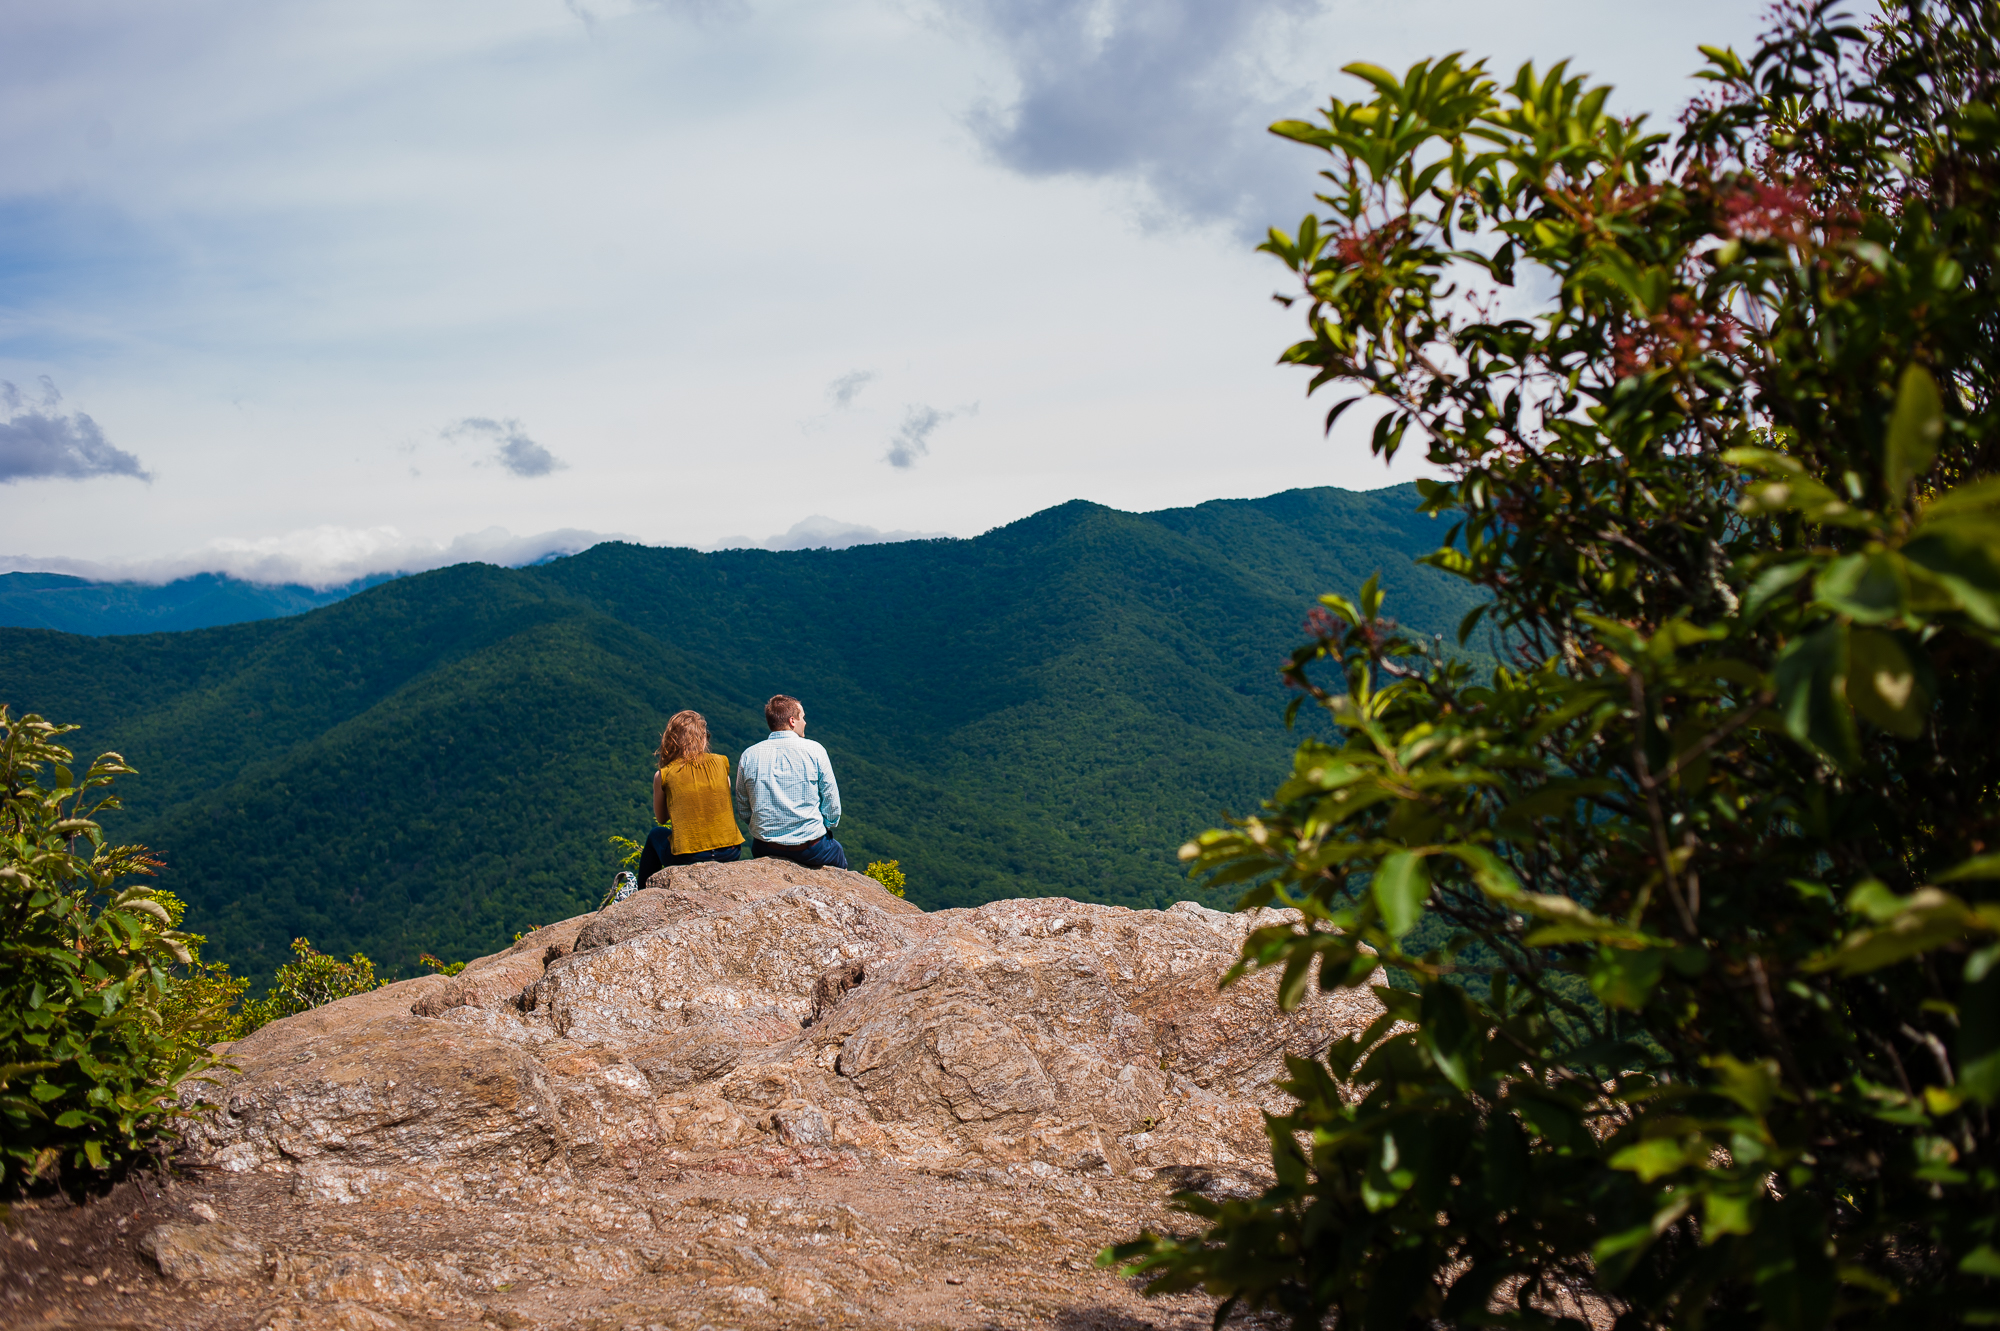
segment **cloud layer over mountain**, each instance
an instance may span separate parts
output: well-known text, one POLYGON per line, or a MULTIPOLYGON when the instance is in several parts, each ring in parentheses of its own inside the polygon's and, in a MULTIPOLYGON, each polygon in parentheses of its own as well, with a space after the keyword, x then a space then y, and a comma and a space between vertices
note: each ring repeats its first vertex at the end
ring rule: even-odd
POLYGON ((331 588, 374 574, 421 572, 469 561, 517 567, 584 550, 603 541, 633 539, 622 535, 567 529, 520 537, 498 526, 440 543, 413 538, 390 526, 362 529, 324 526, 257 540, 220 538, 204 547, 168 557, 126 560, 96 560, 57 556, 0 555, 0 572, 54 572, 96 580, 162 584, 198 573, 222 573, 249 583, 331 588))
POLYGON ((952 539, 951 532, 883 531, 864 525, 845 522, 822 515, 813 515, 795 524, 782 534, 759 540, 746 537, 726 538, 716 544, 715 549, 764 549, 778 551, 822 548, 843 549, 859 545, 930 539, 952 539))

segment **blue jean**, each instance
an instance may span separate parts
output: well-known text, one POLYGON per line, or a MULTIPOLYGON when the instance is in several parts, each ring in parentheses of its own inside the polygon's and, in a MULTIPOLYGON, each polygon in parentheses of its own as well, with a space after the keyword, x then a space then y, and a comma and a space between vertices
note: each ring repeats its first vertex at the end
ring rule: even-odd
POLYGON ((671 828, 657 825, 649 835, 641 854, 637 875, 640 887, 644 888, 651 876, 663 867, 708 862, 730 862, 739 859, 742 847, 738 845, 675 855, 671 849, 671 828))
POLYGON ((841 845, 829 834, 814 841, 795 845, 757 840, 752 841, 753 853, 758 858, 782 858, 809 868, 832 867, 845 870, 849 865, 841 845))

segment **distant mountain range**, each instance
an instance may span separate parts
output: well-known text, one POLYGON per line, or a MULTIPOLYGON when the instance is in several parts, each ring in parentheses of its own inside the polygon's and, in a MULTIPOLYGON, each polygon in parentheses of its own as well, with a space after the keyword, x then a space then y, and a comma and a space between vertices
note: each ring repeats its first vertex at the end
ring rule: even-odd
MULTIPOLYGON (((377 572, 331 587, 255 582, 218 572, 203 572, 164 583, 88 578, 48 572, 0 573, 0 627, 44 628, 99 637, 213 627, 299 614, 408 573, 377 572)), ((545 563, 615 537, 567 529, 519 539, 498 528, 464 537, 414 567, 420 570, 473 560, 519 568, 545 563)), ((889 531, 815 515, 794 524, 787 532, 761 540, 732 537, 713 548, 786 551, 950 538, 945 532, 889 531)))
POLYGON ((17 572, 0 574, 0 627, 42 628, 87 635, 131 634, 188 630, 294 615, 334 602, 398 575, 384 573, 326 590, 294 585, 268 586, 213 573, 203 573, 159 585, 91 580, 62 574, 17 572))
POLYGON ((80 753, 119 749, 139 770, 113 834, 153 846, 168 864, 162 881, 190 902, 189 923, 242 972, 266 976, 296 935, 327 951, 366 950, 388 974, 409 972, 418 953, 476 956, 517 931, 593 907, 616 864, 608 835, 644 833, 652 750, 667 716, 685 706, 705 712, 718 749, 732 755, 762 736, 761 701, 782 690, 806 701, 811 734, 831 750, 848 812, 837 833, 854 860, 900 859, 914 900, 931 909, 1030 894, 1156 906, 1191 894, 1174 852, 1192 833, 1254 806, 1284 772, 1291 748, 1276 671, 1317 592, 1352 589, 1379 570, 1392 614, 1422 631, 1448 634, 1476 599, 1468 585, 1411 561, 1443 537, 1407 486, 1362 494, 1322 488, 1139 515, 1074 501, 977 537, 787 552, 661 549, 614 543, 522 570, 467 564, 388 581, 299 615, 215 628, 114 637, 0 628, 0 701, 87 727, 72 739, 80 753))

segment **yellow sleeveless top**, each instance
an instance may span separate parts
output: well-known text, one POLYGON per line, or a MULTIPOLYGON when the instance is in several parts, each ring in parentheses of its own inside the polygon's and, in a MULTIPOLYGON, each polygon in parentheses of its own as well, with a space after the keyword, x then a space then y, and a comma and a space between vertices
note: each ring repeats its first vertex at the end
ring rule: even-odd
POLYGON ((672 829, 671 848, 674 854, 687 854, 742 844, 744 839, 734 821, 728 759, 720 754, 706 754, 686 764, 676 762, 666 767, 663 779, 672 829))

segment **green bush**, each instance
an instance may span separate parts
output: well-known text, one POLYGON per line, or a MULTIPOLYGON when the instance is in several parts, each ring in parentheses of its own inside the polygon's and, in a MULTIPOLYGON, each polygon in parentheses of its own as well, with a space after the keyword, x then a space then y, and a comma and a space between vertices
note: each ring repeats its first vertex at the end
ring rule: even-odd
MULTIPOLYGON (((239 1018, 231 1010, 250 985, 247 979, 233 976, 228 963, 205 963, 200 952, 208 943, 206 936, 182 932, 180 938, 189 955, 189 963, 169 973, 168 990, 157 1011, 161 1029, 172 1037, 177 1049, 205 1057, 209 1046, 230 1038, 239 1018)), ((151 898, 167 909, 170 923, 178 930, 185 915, 186 905, 173 895, 160 890, 151 898)))
MULTIPOLYGON (((643 856, 645 846, 644 842, 614 834, 608 837, 608 842, 620 856, 618 863, 620 871, 634 871, 643 856)), ((620 884, 616 875, 603 892, 597 909, 602 910, 612 905, 620 889, 620 884)), ((642 888, 646 885, 639 882, 638 887, 642 888)), ((672 827, 670 823, 660 826, 672 827)))
POLYGON ((0 979, 0 1186, 17 1187, 69 1166, 105 1171, 140 1154, 174 1114, 175 1085, 212 1062, 200 1035, 218 1022, 232 994, 226 968, 200 968, 195 937, 179 932, 181 902, 146 886, 118 887, 120 878, 153 873, 155 862, 141 846, 107 846, 97 817, 120 806, 107 789, 115 777, 133 772, 116 753, 101 754, 80 777, 72 771, 73 753, 55 741, 71 730, 32 714, 16 718, 0 703, 0 979), (191 968, 194 986, 176 984, 176 966, 191 968))
MULTIPOLYGON (((644 850, 644 842, 614 834, 608 837, 608 842, 619 855, 618 866, 620 870, 635 870, 644 850)), ((662 824, 668 827, 672 824, 662 824)))
POLYGON ((906 878, 898 860, 872 861, 863 870, 865 875, 875 880, 893 895, 900 898, 906 895, 906 878))
POLYGON ((269 1023, 348 997, 368 992, 378 987, 371 959, 357 952, 346 961, 314 951, 306 938, 296 938, 289 946, 296 960, 277 967, 275 983, 262 999, 247 1001, 228 1032, 228 1039, 240 1039, 269 1023))
POLYGON ((1390 73, 1351 65, 1370 92, 1275 132, 1327 152, 1322 212, 1264 246, 1298 275, 1310 335, 1285 357, 1376 407, 1375 452, 1420 438, 1440 479, 1422 482, 1426 509, 1455 523, 1434 563, 1485 589, 1499 670, 1480 677, 1387 619, 1372 581, 1355 600, 1327 596, 1286 677, 1338 725, 1333 742, 1306 741, 1261 816, 1203 836, 1183 853, 1215 883, 1249 884, 1242 904, 1296 907, 1301 922, 1253 931, 1238 970, 1273 968, 1285 1008, 1320 989, 1369 985, 1384 962, 1411 978, 1374 1026, 1289 1067, 1293 1110, 1269 1121, 1276 1184, 1254 1200, 1181 1199, 1204 1230, 1185 1239, 1148 1235, 1104 1255, 1152 1273, 1156 1291, 1204 1287, 1225 1302, 1284 1310, 1296 1327, 1581 1326, 1556 1314, 1565 1292, 1612 1315, 1619 1329, 2000 1325, 2000 613, 2000 118, 1991 101, 2000 67, 1990 6, 1893 6, 1865 32, 1814 8, 1786 7, 1754 58, 1710 50, 1710 88, 1673 140, 1603 114, 1608 89, 1527 68, 1506 89, 1454 57, 1390 73))

